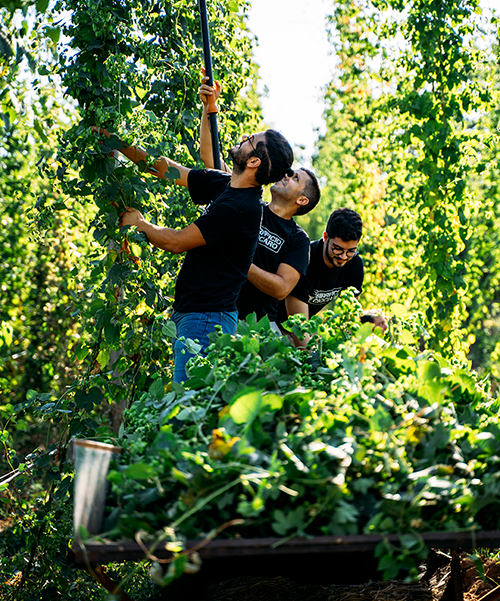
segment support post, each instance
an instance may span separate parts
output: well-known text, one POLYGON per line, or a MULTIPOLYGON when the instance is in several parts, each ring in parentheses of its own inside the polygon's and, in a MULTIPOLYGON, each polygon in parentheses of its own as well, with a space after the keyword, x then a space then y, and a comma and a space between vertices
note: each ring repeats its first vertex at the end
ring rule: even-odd
MULTIPOLYGON (((206 0, 198 0, 199 4, 204 57, 205 67, 205 73, 208 78, 208 85, 213 86, 213 79, 211 55, 210 44, 210 38, 206 5, 206 0)), ((218 110, 215 102, 208 107, 212 144, 212 149, 215 169, 220 169, 221 167, 217 121, 217 114, 218 110)))

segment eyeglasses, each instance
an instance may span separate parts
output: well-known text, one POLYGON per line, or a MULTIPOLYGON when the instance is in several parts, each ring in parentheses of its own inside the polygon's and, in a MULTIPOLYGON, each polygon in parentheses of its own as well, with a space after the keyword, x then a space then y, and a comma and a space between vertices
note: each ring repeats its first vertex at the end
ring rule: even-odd
POLYGON ((256 150, 253 144, 254 134, 250 134, 252 135, 244 135, 243 134, 242 139, 239 145, 239 149, 247 140, 250 144, 254 152, 256 150))
POLYGON ((337 256, 341 256, 345 253, 348 258, 352 258, 359 254, 359 251, 356 249, 345 249, 333 243, 331 238, 329 238, 330 249, 333 255, 337 256))

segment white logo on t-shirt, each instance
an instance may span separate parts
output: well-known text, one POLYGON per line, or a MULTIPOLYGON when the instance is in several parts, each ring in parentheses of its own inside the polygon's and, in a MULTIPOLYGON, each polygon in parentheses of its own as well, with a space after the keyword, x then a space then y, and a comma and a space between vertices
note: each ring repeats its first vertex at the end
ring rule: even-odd
POLYGON ((314 290, 309 296, 309 301, 308 299, 309 304, 324 305, 336 298, 339 294, 342 289, 341 287, 326 291, 314 290))
POLYGON ((213 201, 210 201, 208 205, 203 209, 202 216, 205 216, 209 212, 211 207, 213 203, 213 201))
POLYGON ((271 232, 265 227, 261 226, 259 233, 259 238, 258 243, 263 246, 275 253, 279 252, 284 243, 284 240, 276 234, 271 232))

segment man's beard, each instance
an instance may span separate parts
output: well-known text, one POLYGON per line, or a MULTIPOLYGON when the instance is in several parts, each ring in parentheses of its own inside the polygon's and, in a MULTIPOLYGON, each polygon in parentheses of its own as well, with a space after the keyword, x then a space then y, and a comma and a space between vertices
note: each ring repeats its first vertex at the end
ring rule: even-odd
POLYGON ((246 154, 245 150, 239 147, 240 146, 235 146, 230 149, 229 153, 231 157, 233 164, 233 171, 237 174, 243 173, 246 167, 246 163, 248 158, 249 158, 246 154))

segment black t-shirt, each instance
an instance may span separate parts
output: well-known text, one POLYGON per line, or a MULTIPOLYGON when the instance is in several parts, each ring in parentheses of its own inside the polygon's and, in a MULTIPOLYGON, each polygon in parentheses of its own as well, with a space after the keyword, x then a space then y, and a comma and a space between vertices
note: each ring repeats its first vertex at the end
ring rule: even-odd
MULTIPOLYGON (((268 205, 264 205, 262 224, 260 229, 258 242, 253 261, 256 266, 270 273, 275 274, 280 264, 285 263, 297 270, 302 276, 306 273, 309 257, 309 238, 304 230, 292 219, 284 219, 272 212, 268 205)), ((279 300, 266 294, 247 281, 242 287, 238 298, 237 305, 240 319, 244 319, 249 313, 255 312, 259 320, 266 314, 271 321, 276 321, 279 300)))
MULTIPOLYGON (((297 285, 290 294, 300 300, 308 304, 310 317, 314 315, 339 295, 342 290, 354 286, 361 294, 364 275, 363 260, 357 255, 340 268, 334 267, 329 268, 325 263, 323 256, 323 250, 324 246, 323 239, 311 242, 310 262, 305 276, 301 277, 297 285)), ((285 321, 287 317, 284 300, 279 306, 279 322, 285 321)))
POLYGON ((242 285, 248 277, 248 270, 251 265, 257 242, 262 216, 262 187, 244 188, 231 188, 230 183, 230 174, 215 170, 190 170, 188 178, 188 186, 192 200, 197 204, 207 204, 204 214, 195 221, 204 238, 206 245, 192 249, 187 252, 176 282, 174 309, 182 313, 195 312, 208 312, 235 311, 237 298, 242 285))

